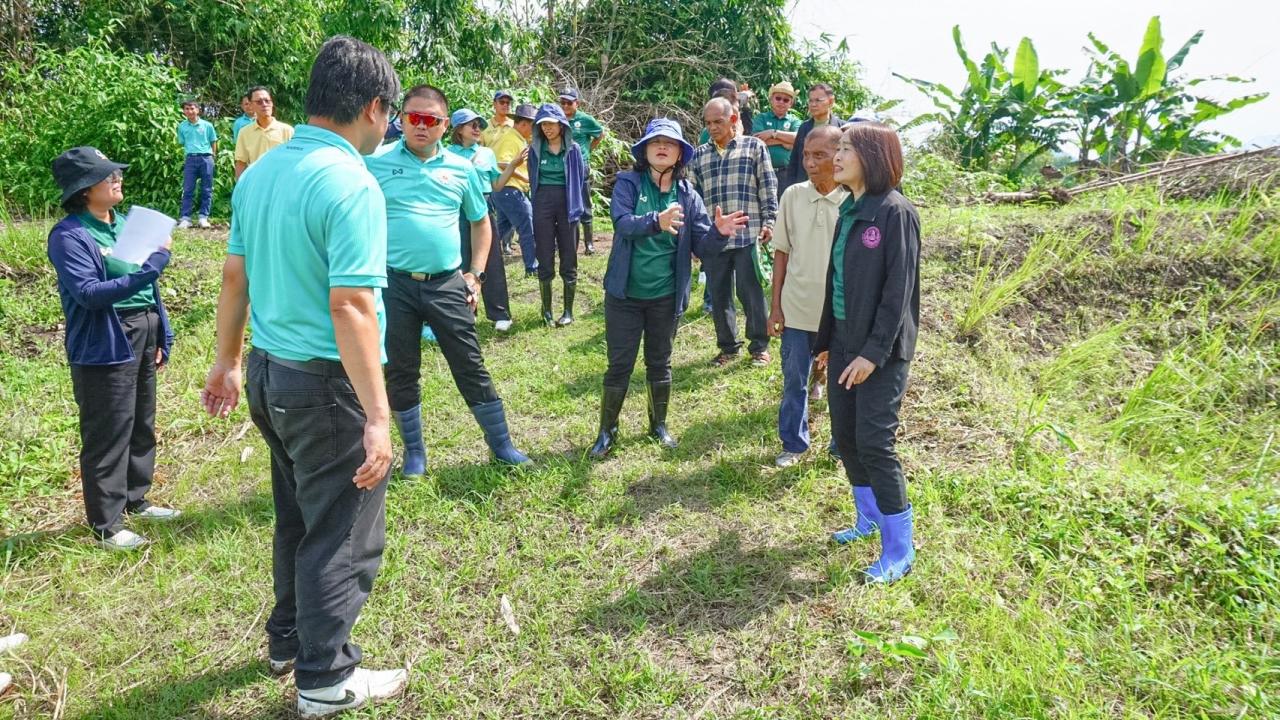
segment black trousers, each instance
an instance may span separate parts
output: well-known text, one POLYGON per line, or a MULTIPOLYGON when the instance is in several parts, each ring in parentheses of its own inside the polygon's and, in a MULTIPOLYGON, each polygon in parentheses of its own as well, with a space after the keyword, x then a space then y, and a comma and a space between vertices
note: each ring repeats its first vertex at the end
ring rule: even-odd
POLYGON ((627 388, 643 338, 646 380, 651 383, 671 383, 671 357, 673 341, 677 326, 675 314, 676 300, 674 295, 653 299, 619 299, 605 293, 605 334, 608 362, 603 384, 607 387, 627 388))
POLYGON ((134 362, 105 366, 72 364, 70 368, 74 396, 78 406, 81 445, 80 460, 83 493, 88 524, 99 537, 109 537, 123 528, 123 512, 144 510, 147 506, 145 496, 153 483, 155 460, 156 353, 161 341, 159 314, 152 308, 119 312, 120 319, 135 356, 134 362))
MULTIPOLYGON (((491 321, 510 320, 509 299, 505 267, 491 203, 489 221, 491 232, 491 242, 485 268, 486 280, 481 287, 482 299, 486 317, 491 321)), ((462 263, 462 268, 465 272, 471 268, 471 223, 465 216, 460 214, 460 228, 462 263)))
POLYGON ((421 334, 424 321, 433 329, 456 386, 469 407, 500 399, 485 366, 475 328, 475 316, 466 302, 467 288, 460 271, 430 281, 417 281, 402 273, 391 271, 388 275, 388 287, 384 297, 387 321, 386 340, 387 365, 386 378, 389 403, 392 411, 404 411, 420 405, 421 334))
POLYGON ((749 341, 748 350, 752 353, 762 352, 768 349, 767 320, 768 315, 762 287, 757 278, 751 247, 727 248, 717 254, 712 254, 703 260, 713 311, 713 319, 720 353, 733 355, 738 353, 742 345, 737 337, 736 328, 737 318, 733 300, 733 291, 736 285, 738 299, 742 304, 746 320, 746 335, 749 341))
POLYGON ((299 689, 308 690, 336 685, 350 675, 361 660, 361 649, 350 641, 350 632, 370 592, 381 561, 385 540, 385 505, 386 479, 373 489, 361 491, 351 480, 365 459, 363 438, 366 416, 339 362, 319 359, 304 363, 280 360, 256 348, 249 355, 247 389, 251 417, 270 449, 275 521, 273 545, 273 578, 275 605, 266 624, 272 658, 295 657, 295 679, 299 689))
POLYGON ((886 515, 904 512, 908 505, 905 478, 896 451, 896 432, 899 425, 898 413, 906 389, 910 362, 906 360, 890 360, 882 367, 875 369, 862 383, 847 390, 838 381, 840 374, 856 357, 855 351, 846 351, 837 331, 830 347, 828 373, 829 395, 828 403, 833 435, 851 485, 872 487, 880 511, 886 515))
POLYGON ((577 252, 576 223, 571 223, 568 218, 568 201, 565 187, 540 185, 533 199, 533 210, 535 250, 539 266, 538 273, 539 280, 551 280, 555 274, 555 257, 558 250, 560 259, 560 276, 566 282, 577 282, 577 252))

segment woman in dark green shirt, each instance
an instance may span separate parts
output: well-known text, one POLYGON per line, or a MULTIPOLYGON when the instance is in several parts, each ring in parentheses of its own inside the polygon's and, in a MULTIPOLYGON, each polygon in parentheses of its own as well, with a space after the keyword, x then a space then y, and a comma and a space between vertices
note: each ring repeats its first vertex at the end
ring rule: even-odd
POLYGON ((665 425, 671 390, 671 349, 678 322, 688 304, 692 253, 700 257, 721 251, 728 237, 748 223, 741 211, 724 217, 717 207, 713 224, 700 197, 682 174, 694 151, 683 137, 678 122, 660 117, 650 122, 643 137, 632 148, 636 169, 618 174, 610 206, 615 232, 605 277, 605 333, 609 365, 604 378, 599 435, 589 454, 598 460, 608 454, 616 440, 618 419, 642 339, 649 401, 649 434, 665 448, 675 448, 677 444, 665 425))
POLYGON ((569 122, 559 107, 545 103, 538 110, 532 139, 529 146, 528 169, 531 191, 535 249, 537 258, 543 321, 548 325, 564 326, 572 323, 577 275, 576 227, 585 213, 586 167, 580 148, 573 140, 569 122), (564 311, 558 320, 553 320, 551 291, 557 253, 564 290, 564 311))
POLYGON ((868 583, 892 583, 909 573, 914 563, 913 512, 906 493, 906 481, 895 450, 898 415, 914 353, 919 316, 919 218, 913 205, 896 190, 904 171, 901 144, 895 131, 880 122, 863 122, 845 128, 834 162, 834 178, 853 193, 842 205, 833 246, 824 307, 813 351, 829 353, 829 407, 833 433, 852 489, 857 515, 855 526, 835 533, 833 539, 841 545, 880 533, 882 556, 864 571, 868 583))

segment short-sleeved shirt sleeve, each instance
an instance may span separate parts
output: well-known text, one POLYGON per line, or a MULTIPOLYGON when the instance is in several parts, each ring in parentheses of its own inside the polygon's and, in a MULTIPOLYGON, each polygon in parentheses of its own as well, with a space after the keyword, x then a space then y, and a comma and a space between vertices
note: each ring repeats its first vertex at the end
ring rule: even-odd
POLYGON ((473 167, 467 177, 468 188, 464 194, 462 207, 465 215, 470 222, 477 222, 485 218, 489 212, 485 196, 488 185, 481 177, 477 169, 473 167))
POLYGON ((379 186, 369 181, 354 189, 332 203, 327 213, 329 276, 329 287, 381 287, 386 285, 386 218, 385 200, 379 186))

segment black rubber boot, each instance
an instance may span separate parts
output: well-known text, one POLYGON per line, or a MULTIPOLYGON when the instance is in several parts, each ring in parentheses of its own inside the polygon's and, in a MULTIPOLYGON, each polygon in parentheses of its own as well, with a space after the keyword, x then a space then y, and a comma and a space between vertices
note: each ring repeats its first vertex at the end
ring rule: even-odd
POLYGON ((541 318, 548 327, 555 325, 551 309, 552 298, 551 296, 552 280, 539 280, 541 307, 541 318))
POLYGON ((573 320, 573 308, 576 291, 576 282, 565 281, 563 285, 564 295, 564 310, 562 315, 555 324, 562 327, 572 324, 573 320))
POLYGON ((585 249, 585 254, 589 256, 594 255, 595 251, 593 240, 592 223, 589 219, 579 222, 582 229, 582 238, 585 249))
POLYGON ((649 435, 659 443, 663 448, 674 449, 678 447, 678 443, 669 432, 665 423, 670 402, 671 382, 648 383, 649 417, 649 435))
POLYGON ((589 450, 589 456, 594 460, 604 459, 611 450, 616 441, 618 432, 617 420, 627 393, 627 387, 616 388, 605 386, 602 395, 600 415, 600 427, 598 437, 595 443, 589 450))

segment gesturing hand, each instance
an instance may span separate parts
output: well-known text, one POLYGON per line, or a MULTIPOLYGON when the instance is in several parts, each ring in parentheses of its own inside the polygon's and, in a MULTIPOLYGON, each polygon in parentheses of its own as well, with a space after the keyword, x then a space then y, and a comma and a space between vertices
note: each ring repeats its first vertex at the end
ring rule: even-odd
POLYGON ((676 236, 683 225, 683 210, 679 203, 673 202, 663 211, 658 216, 659 225, 662 230, 676 236))
POLYGON ((526 145, 512 160, 512 164, 517 167, 525 163, 528 157, 530 150, 529 146, 526 145))
POLYGON ((238 405, 241 389, 241 370, 239 366, 225 366, 219 363, 211 368, 207 376, 205 386, 201 393, 201 401, 205 410, 210 416, 218 418, 226 418, 238 405))
POLYGON ((718 231, 722 236, 731 237, 738 231, 746 227, 748 222, 748 218, 744 211, 737 211, 728 215, 724 215, 720 207, 716 206, 714 212, 714 223, 718 231))
POLYGON ((875 365, 870 361, 859 355, 844 369, 838 379, 838 384, 843 385, 847 389, 851 389, 853 385, 860 384, 875 370, 875 365))

